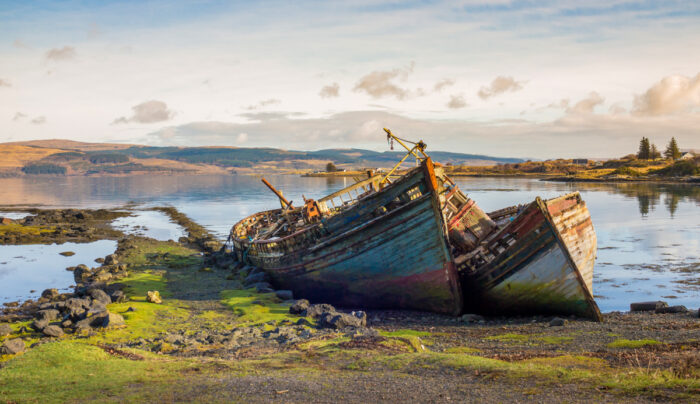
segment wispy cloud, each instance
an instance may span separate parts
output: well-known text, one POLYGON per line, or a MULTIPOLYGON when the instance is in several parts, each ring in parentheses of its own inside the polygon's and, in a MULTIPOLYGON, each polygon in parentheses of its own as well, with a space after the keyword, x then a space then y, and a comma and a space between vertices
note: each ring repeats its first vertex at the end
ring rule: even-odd
MULTIPOLYGON (((567 108, 567 112, 571 113, 582 114, 591 114, 597 106, 602 104, 606 100, 596 92, 591 92, 587 97, 583 99, 578 102, 571 108, 567 108)), ((568 106, 568 99, 566 103, 568 106)))
POLYGON ((700 107, 700 72, 694 78, 680 75, 667 76, 655 84, 644 93, 635 97, 633 113, 640 115, 648 115, 653 116, 673 114, 691 111, 700 107))
POLYGON ((484 86, 478 91, 477 95, 481 98, 485 100, 492 97, 508 92, 514 92, 522 89, 524 83, 520 81, 516 81, 514 78, 505 76, 498 76, 491 82, 489 86, 484 86))
POLYGON ((434 85, 434 91, 439 92, 443 90, 443 89, 454 85, 455 84, 455 80, 451 79, 443 79, 439 81, 434 85))
POLYGON ((340 87, 338 83, 334 82, 334 83, 325 86, 320 90, 319 95, 322 98, 331 98, 338 97, 339 95, 339 89, 340 87))
POLYGON ((61 48, 54 48, 47 51, 45 55, 46 60, 51 61, 66 61, 75 59, 77 55, 75 48, 71 46, 65 46, 61 48))
POLYGON ((165 102, 156 100, 151 100, 139 104, 132 107, 133 114, 130 118, 120 117, 111 122, 114 124, 137 123, 155 123, 170 120, 174 116, 174 112, 170 110, 165 102))
POLYGON ((4 79, 0 79, 0 87, 11 87, 11 83, 8 81, 4 79))
POLYGON ((451 95, 450 98, 449 102, 447 103, 447 107, 451 109, 458 109, 463 108, 467 106, 464 96, 460 95, 451 95))
POLYGON ((26 118, 27 115, 23 113, 19 112, 16 112, 12 120, 16 122, 21 120, 25 118, 26 118))
POLYGON ((280 104, 282 102, 278 99, 274 98, 269 98, 271 99, 266 99, 258 102, 258 103, 247 106, 245 109, 250 110, 254 110, 266 107, 268 106, 280 104))
POLYGON ((363 92, 376 99, 387 97, 394 97, 400 101, 410 96, 413 93, 409 89, 399 86, 395 81, 405 82, 408 76, 413 73, 414 65, 413 61, 410 65, 404 68, 398 68, 386 71, 374 71, 364 76, 358 81, 353 89, 356 92, 363 92))
POLYGON ((40 116, 35 118, 34 118, 30 121, 32 124, 39 125, 45 124, 47 122, 46 117, 42 116, 40 116))

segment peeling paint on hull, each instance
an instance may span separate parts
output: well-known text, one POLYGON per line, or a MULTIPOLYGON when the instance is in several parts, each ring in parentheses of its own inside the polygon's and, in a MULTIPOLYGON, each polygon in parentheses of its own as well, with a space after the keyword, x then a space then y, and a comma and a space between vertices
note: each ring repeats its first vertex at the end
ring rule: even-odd
POLYGON ((261 268, 270 275, 274 286, 292 290, 296 295, 314 301, 361 308, 411 309, 458 315, 462 308, 461 288, 449 249, 438 200, 428 182, 428 170, 416 169, 403 178, 381 191, 369 196, 356 205, 318 225, 279 240, 250 242, 242 239, 234 240, 234 249, 238 256, 261 268), (397 208, 390 207, 401 195, 412 194, 408 202, 397 208), (376 211, 389 207, 386 213, 377 216, 376 211))
POLYGON ((466 303, 466 311, 477 311, 501 315, 514 314, 570 314, 600 320, 600 313, 584 275, 579 268, 584 268, 592 274, 595 255, 588 252, 591 248, 595 249, 595 237, 588 212, 577 193, 549 201, 537 200, 526 208, 489 243, 499 245, 499 238, 516 240, 487 263, 464 277, 465 296, 475 296, 466 303), (592 235, 592 239, 575 239, 572 235, 578 225, 582 235, 592 235), (556 202, 562 199, 569 201, 565 208, 557 207, 556 202), (569 244, 580 248, 574 254, 569 250, 569 244))

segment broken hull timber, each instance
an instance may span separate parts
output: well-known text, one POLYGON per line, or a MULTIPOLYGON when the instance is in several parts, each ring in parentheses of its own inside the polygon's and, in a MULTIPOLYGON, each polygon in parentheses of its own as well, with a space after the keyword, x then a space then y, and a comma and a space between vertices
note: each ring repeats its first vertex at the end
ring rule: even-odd
POLYGON ((595 257, 596 239, 589 213, 578 192, 547 201, 538 199, 525 208, 489 242, 482 257, 486 262, 472 271, 462 270, 464 290, 474 296, 466 304, 465 310, 501 315, 516 314, 563 314, 589 318, 600 321, 601 315, 592 295, 592 275, 595 257))
POLYGON ((234 248, 238 255, 267 272, 276 287, 293 290, 294 294, 315 301, 360 308, 411 309, 458 315, 462 308, 461 290, 447 241, 438 200, 434 191, 436 182, 431 170, 425 167, 433 163, 429 161, 384 189, 366 197, 358 203, 344 211, 326 219, 320 224, 281 239, 251 241, 244 239, 234 239, 234 248), (406 200, 401 206, 394 206, 397 198, 406 200))

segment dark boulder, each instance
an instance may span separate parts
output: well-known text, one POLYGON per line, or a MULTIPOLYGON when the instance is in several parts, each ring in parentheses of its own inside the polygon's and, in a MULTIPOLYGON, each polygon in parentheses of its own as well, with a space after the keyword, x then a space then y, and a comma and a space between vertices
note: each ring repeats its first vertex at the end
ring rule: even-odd
POLYGON ((292 300, 294 297, 293 292, 290 290, 277 290, 275 293, 277 297, 281 299, 282 300, 292 300))
POLYGON ((105 305, 112 303, 112 300, 109 295, 102 290, 103 289, 92 288, 87 291, 87 295, 88 295, 94 300, 92 301, 97 301, 105 305))
POLYGON ((633 312, 652 311, 656 311, 656 310, 664 307, 668 307, 667 303, 663 301, 651 301, 647 302, 639 302, 630 304, 630 311, 633 312))
POLYGON ((47 309, 45 310, 41 310, 36 313, 35 317, 40 320, 46 320, 49 322, 53 321, 57 319, 60 313, 58 310, 54 309, 47 309))
POLYGON ((125 321, 123 317, 119 314, 106 311, 94 317, 92 324, 93 327, 117 327, 125 325, 125 321))
POLYGON ((40 296, 48 299, 54 299, 58 297, 60 295, 59 294, 58 290, 54 288, 49 288, 51 289, 45 289, 40 296))
POLYGON ((309 307, 310 306, 310 302, 308 300, 304 299, 300 299, 290 306, 289 311, 292 314, 301 314, 306 311, 309 307))
POLYGON ((562 318, 556 317, 549 322, 549 325, 550 327, 555 326, 564 326, 567 322, 567 320, 562 318))
POLYGON ((106 265, 116 265, 118 264, 118 260, 117 260, 115 255, 113 254, 112 254, 105 256, 103 264, 106 265))
POLYGON ((120 290, 114 290, 110 295, 112 302, 119 303, 126 302, 128 299, 124 292, 120 290))
POLYGON ((343 329, 349 327, 366 327, 366 313, 362 311, 357 312, 352 312, 351 314, 341 313, 333 313, 327 312, 322 315, 319 320, 319 327, 326 328, 343 329))
POLYGON ((324 314, 329 313, 336 314, 336 310, 332 305, 326 304, 314 304, 309 306, 306 310, 301 313, 301 315, 314 318, 316 319, 321 317, 324 314))
POLYGON ((656 313, 684 313, 688 312, 688 310, 685 306, 681 305, 676 305, 674 306, 664 307, 660 307, 656 309, 655 310, 656 313))
POLYGON ((31 326, 34 330, 38 331, 42 331, 43 329, 49 325, 49 321, 44 319, 39 319, 32 322, 31 326))
POLYGON ((59 327, 55 325, 48 325, 42 329, 42 333, 47 336, 52 337, 60 337, 64 335, 64 334, 63 330, 59 327))
POLYGON ((4 341, 0 348, 0 353, 6 355, 13 355, 25 351, 25 344, 23 340, 18 338, 16 339, 12 339, 4 341))
POLYGON ((254 273, 247 276, 244 280, 244 285, 249 286, 262 282, 264 282, 267 278, 265 273, 261 272, 257 273, 254 273))

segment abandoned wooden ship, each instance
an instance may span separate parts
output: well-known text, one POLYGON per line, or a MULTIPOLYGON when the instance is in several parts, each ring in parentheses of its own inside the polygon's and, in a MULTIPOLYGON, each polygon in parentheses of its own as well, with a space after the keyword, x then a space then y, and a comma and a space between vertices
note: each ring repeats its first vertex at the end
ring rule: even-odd
POLYGON ((305 199, 303 206, 295 207, 267 182, 262 180, 280 199, 283 208, 257 213, 233 225, 229 239, 238 259, 259 267, 269 274, 275 286, 293 290, 295 295, 318 301, 353 307, 413 309, 456 315, 465 311, 501 314, 526 313, 563 313, 599 319, 600 314, 592 295, 592 276, 596 245, 595 235, 587 208, 577 193, 546 201, 538 199, 529 205, 513 207, 486 214, 424 153, 424 142, 414 143, 412 148, 386 129, 388 141, 396 141, 409 151, 388 174, 369 173, 367 178, 318 200, 305 199), (399 176, 392 175, 405 160, 413 155, 421 164, 399 176))

